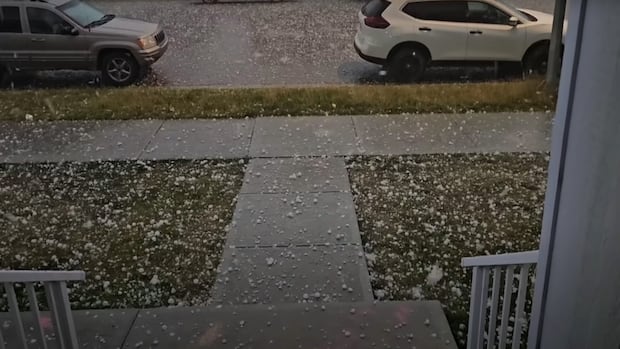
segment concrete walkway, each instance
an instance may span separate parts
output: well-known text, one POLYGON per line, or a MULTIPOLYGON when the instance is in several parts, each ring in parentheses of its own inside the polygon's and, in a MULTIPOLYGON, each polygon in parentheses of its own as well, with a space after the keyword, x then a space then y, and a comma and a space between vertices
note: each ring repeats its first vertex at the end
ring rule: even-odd
POLYGON ((418 153, 549 151, 552 114, 537 113, 472 114, 308 117, 272 117, 236 120, 146 120, 118 121, 0 122, 0 162, 46 162, 138 159, 147 160, 177 159, 286 157, 305 156, 380 155, 398 155, 418 153))
POLYGON ((343 158, 269 158, 252 159, 249 164, 234 215, 213 296, 215 302, 225 304, 245 304, 249 303, 278 304, 305 302, 340 302, 372 301, 372 294, 347 173, 343 158))
POLYGON ((234 347, 245 344, 255 347, 313 347, 356 348, 381 346, 431 348, 455 348, 448 325, 438 302, 374 303, 344 159, 345 155, 396 155, 426 153, 549 151, 551 114, 516 114, 419 115, 268 118, 237 120, 121 121, 25 123, 0 123, 0 161, 17 163, 34 162, 152 159, 250 158, 228 236, 209 308, 195 308, 76 312, 81 342, 92 348, 141 347, 178 348, 234 347), (393 322, 394 333, 378 330, 393 322), (373 316, 359 315, 358 309, 373 316), (279 324, 274 329, 264 323, 279 324), (374 340, 363 340, 373 334, 374 340))

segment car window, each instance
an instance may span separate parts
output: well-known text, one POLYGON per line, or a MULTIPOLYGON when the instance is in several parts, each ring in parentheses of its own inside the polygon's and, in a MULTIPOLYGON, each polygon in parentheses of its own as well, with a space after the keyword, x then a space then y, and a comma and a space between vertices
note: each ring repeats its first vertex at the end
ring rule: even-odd
POLYGON ((18 7, 13 7, 5 6, 0 8, 0 33, 21 33, 22 31, 20 16, 18 7))
POLYGON ((105 15, 103 12, 92 6, 88 4, 81 1, 72 1, 63 5, 57 8, 70 18, 76 22, 83 27, 87 26, 91 23, 98 20, 102 19, 105 15))
POLYGON ((441 21, 460 22, 466 22, 467 4, 462 1, 426 1, 422 2, 413 2, 408 4, 403 8, 403 12, 418 19, 425 20, 441 21))
POLYGON ((56 14, 48 10, 39 8, 28 8, 27 11, 28 21, 31 33, 38 34, 67 34, 72 27, 72 26, 56 14))
POLYGON ((473 23, 496 24, 508 24, 510 16, 501 10, 487 3, 483 2, 473 1, 467 2, 467 17, 469 22, 473 23))
POLYGON ((388 1, 384 0, 370 0, 362 9, 362 13, 366 16, 372 17, 375 16, 380 16, 383 12, 390 4, 388 1))

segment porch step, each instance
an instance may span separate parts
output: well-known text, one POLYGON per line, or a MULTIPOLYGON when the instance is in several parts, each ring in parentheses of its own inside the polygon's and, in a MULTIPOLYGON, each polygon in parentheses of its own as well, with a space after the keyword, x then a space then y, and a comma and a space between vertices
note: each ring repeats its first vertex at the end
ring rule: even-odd
POLYGON ((440 303, 436 301, 418 301, 414 302, 346 303, 304 303, 280 305, 250 305, 209 308, 145 310, 139 314, 134 326, 125 343, 125 348, 133 348, 141 343, 148 347, 157 339, 158 348, 342 348, 383 348, 452 349, 456 347, 440 303), (166 326, 166 331, 162 331, 162 326, 166 326))
MULTIPOLYGON (((118 348, 196 349, 201 348, 335 348, 382 348, 457 349, 439 301, 414 301, 407 302, 350 303, 305 303, 278 305, 251 305, 165 308, 134 310, 102 310, 76 311, 74 315, 81 348, 113 349, 118 348)), ((4 326, 0 327, 11 349, 15 334, 10 321, 5 321, 4 326)), ((33 338, 33 327, 26 325, 28 338, 33 338)), ((4 312, 0 317, 0 324, 7 318, 4 312)), ((30 343, 31 348, 37 348, 39 343, 30 343)), ((30 317, 24 313, 24 321, 28 322, 30 317)))

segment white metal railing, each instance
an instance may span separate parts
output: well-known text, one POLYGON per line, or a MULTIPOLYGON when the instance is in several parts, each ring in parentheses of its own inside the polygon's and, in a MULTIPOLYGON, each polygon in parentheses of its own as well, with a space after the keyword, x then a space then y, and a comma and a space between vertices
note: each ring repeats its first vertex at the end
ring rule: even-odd
POLYGON ((519 349, 522 344, 522 332, 527 329, 528 315, 525 311, 528 292, 532 292, 532 287, 528 283, 531 267, 535 269, 538 259, 538 251, 530 251, 515 253, 462 258, 462 267, 472 268, 473 273, 470 306, 467 349, 497 348, 504 349, 508 346, 513 349, 519 349), (516 289, 516 299, 512 299, 516 289))
POLYGON ((15 338, 17 343, 9 343, 7 348, 2 332, 2 326, 0 326, 0 349, 15 348, 29 348, 18 300, 18 291, 23 292, 23 296, 27 297, 28 307, 33 318, 33 325, 40 348, 47 349, 47 339, 43 328, 41 324, 42 320, 35 285, 43 284, 43 286, 54 332, 62 349, 78 349, 77 337, 70 306, 66 284, 67 281, 81 281, 85 279, 85 273, 81 271, 18 271, 0 270, 0 283, 3 287, 8 301, 8 309, 14 323, 15 338), (23 285, 23 288, 15 285, 23 285))

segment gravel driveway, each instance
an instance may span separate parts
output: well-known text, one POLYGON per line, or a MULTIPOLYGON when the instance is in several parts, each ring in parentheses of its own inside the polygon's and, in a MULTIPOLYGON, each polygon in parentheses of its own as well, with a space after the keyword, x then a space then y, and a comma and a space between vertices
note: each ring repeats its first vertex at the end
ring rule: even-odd
MULTIPOLYGON (((272 3, 258 2, 244 2, 209 4, 191 1, 118 1, 101 0, 92 2, 103 10, 125 16, 163 23, 171 41, 170 49, 161 61, 154 65, 146 84, 180 86, 231 86, 366 83, 380 82, 378 66, 362 61, 353 50, 352 42, 357 26, 357 12, 364 2, 359 0, 302 0, 272 3)), ((486 75, 474 76, 477 72, 442 69, 428 74, 426 79, 434 81, 441 80, 484 79, 486 75)), ((90 79, 82 74, 63 74, 42 74, 36 84, 58 84, 61 80, 73 84, 83 84, 90 79)), ((553 0, 514 0, 516 5, 551 12, 553 8, 553 0)))

